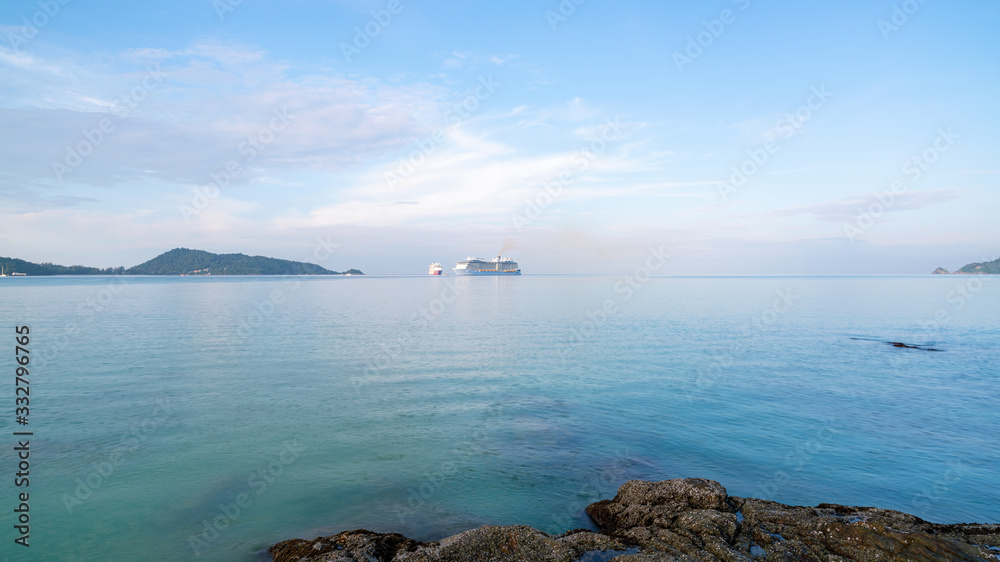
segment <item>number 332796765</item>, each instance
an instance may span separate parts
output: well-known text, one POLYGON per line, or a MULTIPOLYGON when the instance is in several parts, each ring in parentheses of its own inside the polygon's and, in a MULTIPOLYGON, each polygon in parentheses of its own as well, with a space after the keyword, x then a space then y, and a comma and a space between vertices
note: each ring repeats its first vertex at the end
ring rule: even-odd
POLYGON ((30 358, 28 346, 30 341, 29 336, 30 331, 28 326, 20 326, 15 328, 16 335, 15 340, 16 344, 15 349, 15 361, 17 365, 15 372, 16 376, 16 416, 27 416, 29 413, 28 407, 29 403, 29 371, 27 366, 30 362, 30 358))

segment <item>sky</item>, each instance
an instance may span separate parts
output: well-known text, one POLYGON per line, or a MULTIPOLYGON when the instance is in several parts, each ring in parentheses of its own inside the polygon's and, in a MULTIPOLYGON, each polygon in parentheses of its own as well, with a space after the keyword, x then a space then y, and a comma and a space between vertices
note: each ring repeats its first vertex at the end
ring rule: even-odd
POLYGON ((526 273, 629 273, 644 263, 652 248, 671 255, 660 275, 913 274, 997 258, 1000 251, 1000 3, 996 0, 939 0, 808 2, 785 0, 640 1, 246 0, 5 0, 0 15, 0 255, 40 262, 130 267, 175 247, 313 261, 333 271, 357 268, 371 274, 423 274, 432 261, 449 267, 468 256, 513 256, 526 273))

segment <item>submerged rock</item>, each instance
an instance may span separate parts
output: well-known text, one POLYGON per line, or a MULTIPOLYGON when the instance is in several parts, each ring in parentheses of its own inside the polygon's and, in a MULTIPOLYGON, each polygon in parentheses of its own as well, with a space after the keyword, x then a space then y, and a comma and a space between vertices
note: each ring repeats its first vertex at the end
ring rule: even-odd
POLYGON ((657 482, 629 481, 621 486, 615 498, 588 505, 587 512, 602 531, 575 530, 555 537, 526 526, 484 526, 434 542, 420 543, 397 534, 380 534, 359 529, 309 541, 298 539, 280 542, 269 549, 276 562, 351 562, 566 561, 595 560, 621 562, 787 560, 832 561, 936 561, 940 560, 995 561, 1000 559, 1000 524, 934 524, 905 513, 871 507, 852 507, 830 504, 808 507, 790 506, 765 500, 729 496, 723 486, 715 481, 691 478, 657 482))
POLYGON ((891 341, 887 341, 868 338, 852 337, 849 339, 856 341, 869 341, 880 342, 896 348, 913 349, 934 352, 940 352, 944 350, 923 346, 925 345, 913 344, 908 344, 903 342, 891 341))

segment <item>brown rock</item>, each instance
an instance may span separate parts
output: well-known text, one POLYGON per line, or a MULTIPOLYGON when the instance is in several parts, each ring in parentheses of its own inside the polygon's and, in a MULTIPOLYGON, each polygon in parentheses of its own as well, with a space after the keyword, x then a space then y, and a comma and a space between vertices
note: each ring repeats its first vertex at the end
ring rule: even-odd
POLYGON ((277 562, 456 562, 469 560, 497 562, 576 561, 589 553, 601 552, 599 559, 619 562, 796 560, 832 562, 849 561, 997 561, 1000 550, 1000 524, 932 524, 909 514, 871 507, 852 507, 830 504, 807 508, 751 498, 730 497, 718 482, 693 478, 657 482, 631 481, 621 485, 615 498, 592 503, 586 510, 602 530, 601 534, 579 529, 556 537, 525 526, 484 526, 432 543, 419 543, 397 534, 380 534, 360 529, 310 541, 296 539, 280 543, 269 549, 277 562))
POLYGON ((381 534, 361 529, 362 530, 348 531, 310 541, 295 539, 278 543, 269 549, 275 560, 292 561, 356 562, 367 562, 371 559, 378 560, 391 560, 400 552, 414 549, 420 544, 397 533, 381 534))

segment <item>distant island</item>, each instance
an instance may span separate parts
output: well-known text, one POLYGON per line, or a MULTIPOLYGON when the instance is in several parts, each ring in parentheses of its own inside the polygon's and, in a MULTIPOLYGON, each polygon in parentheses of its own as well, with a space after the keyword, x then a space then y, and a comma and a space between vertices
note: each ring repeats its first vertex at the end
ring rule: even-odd
POLYGON ((105 269, 81 266, 81 265, 67 266, 45 263, 38 264, 15 258, 0 257, 0 264, 5 275, 21 274, 31 276, 72 275, 119 275, 125 272, 125 267, 109 268, 105 269))
POLYGON ((342 272, 328 270, 316 264, 241 254, 216 254, 205 251, 177 247, 135 267, 94 268, 77 265, 63 266, 50 263, 37 264, 20 259, 0 257, 0 265, 7 274, 19 273, 31 276, 71 275, 276 275, 365 275, 360 270, 352 269, 342 272))
MULTIPOLYGON (((1000 258, 989 262, 973 263, 966 265, 953 273, 954 274, 1000 274, 1000 258)), ((947 270, 938 266, 938 268, 931 273, 935 274, 952 274, 947 270)))

